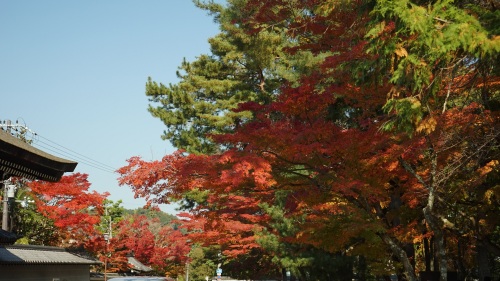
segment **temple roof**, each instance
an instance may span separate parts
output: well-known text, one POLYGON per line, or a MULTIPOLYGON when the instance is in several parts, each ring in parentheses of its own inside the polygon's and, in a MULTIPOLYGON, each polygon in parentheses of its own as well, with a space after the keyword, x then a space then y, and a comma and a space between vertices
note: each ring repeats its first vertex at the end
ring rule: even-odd
POLYGON ((42 246, 24 245, 6 245, 4 246, 0 246, 0 264, 77 264, 100 264, 99 261, 88 259, 69 252, 62 248, 42 246))
POLYGON ((19 238, 16 234, 0 229, 0 245, 5 245, 14 244, 15 241, 19 238))
POLYGON ((62 176, 65 172, 73 172, 78 163, 54 156, 36 148, 4 131, 0 129, 0 180, 7 178, 11 176, 22 177, 32 180, 41 180, 53 182, 59 181, 62 176))
POLYGON ((133 257, 128 257, 128 263, 131 269, 136 271, 143 272, 147 272, 152 271, 152 268, 149 267, 143 264, 139 261, 133 257))

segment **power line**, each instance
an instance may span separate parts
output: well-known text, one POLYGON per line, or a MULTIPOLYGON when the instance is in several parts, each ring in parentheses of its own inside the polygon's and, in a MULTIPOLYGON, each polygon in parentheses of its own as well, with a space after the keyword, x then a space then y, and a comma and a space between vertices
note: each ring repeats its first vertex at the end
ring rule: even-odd
POLYGON ((64 155, 72 160, 78 160, 84 163, 93 167, 98 168, 104 171, 113 172, 115 171, 115 168, 111 166, 98 161, 72 150, 54 142, 38 134, 37 135, 38 139, 33 143, 36 145, 42 147, 42 144, 50 147, 58 152, 63 153, 64 155), (42 141, 46 140, 47 142, 42 141))
POLYGON ((25 125, 20 125, 17 120, 15 124, 9 120, 0 122, 0 128, 1 128, 15 136, 24 139, 28 143, 34 146, 53 153, 57 156, 66 158, 70 160, 84 164, 108 173, 116 173, 114 167, 108 165, 77 152, 40 135, 29 128, 25 125), (29 135, 27 134, 31 134, 31 139, 28 139, 29 135), (12 130, 16 132, 17 133, 12 133, 12 130))
POLYGON ((110 173, 114 173, 115 172, 113 168, 107 168, 106 166, 102 166, 98 164, 95 163, 99 163, 94 160, 88 161, 80 157, 75 156, 58 148, 54 146, 41 141, 37 142, 35 142, 33 146, 37 147, 45 151, 49 151, 53 153, 57 156, 66 158, 73 161, 98 169, 102 171, 110 173))

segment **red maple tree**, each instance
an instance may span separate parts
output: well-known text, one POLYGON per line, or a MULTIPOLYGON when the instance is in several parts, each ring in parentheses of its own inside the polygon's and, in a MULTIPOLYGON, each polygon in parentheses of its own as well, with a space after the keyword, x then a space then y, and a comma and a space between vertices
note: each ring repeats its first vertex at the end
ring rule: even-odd
POLYGON ((59 234, 63 241, 54 241, 55 244, 64 245, 79 245, 84 244, 87 240, 92 238, 92 234, 97 232, 94 227, 100 220, 100 216, 102 204, 107 194, 101 194, 95 191, 89 191, 90 184, 87 179, 88 175, 79 173, 75 173, 70 175, 62 177, 60 181, 56 182, 33 181, 27 184, 29 188, 34 195, 35 203, 39 212, 53 221, 55 226, 59 229, 59 234))
MULTIPOLYGON (((242 104, 235 110, 252 112, 253 119, 239 126, 230 134, 209 136, 224 148, 216 155, 186 155, 181 151, 152 163, 134 157, 121 170, 120 184, 131 186, 137 195, 158 203, 192 198, 186 226, 192 239, 204 243, 221 245, 224 255, 236 257, 262 247, 264 234, 273 233, 282 242, 297 245, 302 252, 310 246, 330 252, 364 256, 383 272, 390 259, 400 262, 398 272, 404 274, 407 280, 417 280, 418 265, 413 245, 433 237, 442 278, 446 275, 449 247, 443 242, 463 240, 456 224, 466 226, 471 237, 481 237, 474 242, 488 243, 495 222, 485 218, 494 208, 495 179, 498 175, 498 113, 492 100, 498 99, 498 75, 480 62, 489 59, 461 41, 441 49, 427 42, 427 34, 412 29, 401 14, 388 12, 393 6, 368 9, 365 1, 251 1, 246 6, 250 15, 246 22, 249 33, 281 26, 288 30, 290 39, 299 43, 287 51, 306 51, 326 57, 320 68, 303 76, 297 85, 284 84, 271 103, 261 104, 250 102, 242 104), (476 207, 490 201, 477 218, 465 202, 475 197, 476 207), (490 223, 482 228, 476 219, 490 223), (446 222, 451 213, 456 223, 446 222), (471 213, 464 213, 457 206, 468 209, 471 213), (472 223, 467 222, 469 215, 475 217, 472 223)), ((434 25, 430 26, 438 39, 444 36, 434 25)), ((434 12, 452 10, 437 8, 434 12)))

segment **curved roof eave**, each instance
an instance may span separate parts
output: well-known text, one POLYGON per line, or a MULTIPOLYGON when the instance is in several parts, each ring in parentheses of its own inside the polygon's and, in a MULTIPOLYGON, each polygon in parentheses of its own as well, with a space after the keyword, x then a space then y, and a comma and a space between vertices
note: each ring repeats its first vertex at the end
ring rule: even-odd
POLYGON ((73 161, 61 158, 50 154, 36 148, 0 129, 0 173, 3 179, 12 176, 24 177, 33 180, 37 179, 52 182, 59 181, 62 176, 65 172, 73 172, 78 163, 73 161))

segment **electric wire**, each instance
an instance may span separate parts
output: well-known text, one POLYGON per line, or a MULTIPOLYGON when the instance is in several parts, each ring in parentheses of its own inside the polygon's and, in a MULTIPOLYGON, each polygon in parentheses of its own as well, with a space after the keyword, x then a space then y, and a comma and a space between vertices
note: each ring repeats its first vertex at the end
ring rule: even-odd
POLYGON ((116 169, 113 167, 96 160, 70 149, 46 138, 38 134, 36 135, 40 138, 33 144, 41 143, 53 148, 54 149, 63 153, 68 157, 74 159, 69 160, 78 160, 91 166, 97 168, 101 169, 101 170, 114 173, 116 169), (47 142, 42 141, 46 140, 47 142))
POLYGON ((78 164, 83 164, 100 170, 106 172, 110 173, 114 173, 115 172, 111 170, 107 170, 103 168, 92 164, 83 160, 75 159, 71 159, 73 158, 69 155, 64 154, 64 153, 59 150, 59 151, 46 146, 40 145, 38 145, 36 146, 46 151, 49 151, 55 154, 56 156, 68 158, 68 160, 70 160, 80 163, 78 164))
POLYGON ((91 158, 75 151, 57 143, 35 132, 30 129, 25 125, 19 125, 16 120, 16 124, 8 125, 6 126, 17 133, 22 133, 26 135, 28 133, 32 134, 31 145, 33 146, 46 151, 49 151, 57 156, 66 158, 69 160, 77 162, 100 170, 109 173, 116 173, 116 169, 111 166, 91 158), (18 127, 22 127, 22 132, 20 128, 18 131, 18 127))
POLYGON ((105 172, 111 173, 115 173, 115 170, 112 168, 107 168, 95 163, 97 161, 93 160, 91 160, 95 162, 92 162, 88 161, 80 157, 73 155, 54 146, 44 142, 40 141, 36 142, 35 141, 33 146, 34 146, 39 148, 45 151, 49 151, 53 153, 57 156, 66 158, 73 161, 98 169, 105 172))

